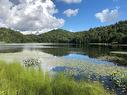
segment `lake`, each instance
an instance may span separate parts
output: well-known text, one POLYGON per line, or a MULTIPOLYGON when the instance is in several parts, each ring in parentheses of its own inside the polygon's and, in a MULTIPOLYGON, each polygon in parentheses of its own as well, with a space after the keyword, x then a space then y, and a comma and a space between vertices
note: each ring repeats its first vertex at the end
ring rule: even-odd
MULTIPOLYGON (((114 55, 111 53, 116 51, 123 52, 127 52, 127 47, 123 47, 101 46, 94 46, 90 45, 82 46, 71 44, 60 44, 44 43, 28 43, 26 44, 0 44, 0 54, 1 58, 3 57, 7 59, 11 57, 12 57, 12 60, 17 59, 13 55, 17 54, 21 54, 20 59, 21 57, 21 59, 25 57, 31 57, 27 55, 28 54, 29 54, 34 57, 40 57, 44 59, 50 58, 59 58, 67 60, 71 59, 85 61, 83 62, 88 62, 94 64, 110 64, 114 65, 114 62, 103 61, 100 59, 98 58, 105 56, 109 56, 114 55), (38 52, 43 54, 43 56, 39 56, 38 52), (27 52, 26 55, 21 55, 25 52, 27 52), (13 56, 8 56, 11 54, 13 56), (34 53, 34 54, 31 53, 35 52, 34 53)), ((119 56, 125 59, 127 58, 127 54, 115 54, 115 56, 119 56)))
MULTIPOLYGON (((71 44, 60 44, 54 43, 56 44, 48 43, 23 43, 25 44, 20 43, 18 44, 0 44, 0 60, 4 60, 9 62, 12 61, 19 61, 24 62, 22 61, 27 60, 31 58, 32 58, 40 60, 42 64, 42 68, 46 70, 50 70, 55 67, 62 66, 67 66, 67 65, 72 63, 73 65, 76 64, 83 64, 87 63, 90 67, 95 66, 96 68, 103 65, 104 67, 109 66, 109 67, 126 68, 126 66, 120 66, 116 65, 116 62, 105 60, 101 60, 101 57, 108 56, 113 56, 111 55, 119 56, 122 58, 127 59, 127 55, 125 54, 112 54, 112 52, 119 51, 123 52, 127 52, 127 47, 116 47, 108 46, 98 46, 86 45, 82 46, 71 44)), ((90 69, 93 70, 93 68, 90 69)))
POLYGON ((114 58, 115 59, 120 57, 122 59, 122 63, 125 62, 127 62, 127 47, 123 46, 124 47, 112 46, 101 46, 85 45, 81 46, 72 44, 64 44, 40 43, 27 43, 23 44, 19 43, 21 44, 0 44, 0 60, 3 60, 9 62, 17 61, 23 63, 29 60, 31 60, 36 59, 36 60, 41 66, 44 72, 50 71, 51 75, 54 74, 61 72, 63 72, 74 77, 79 80, 80 79, 98 80, 100 81, 109 89, 115 89, 116 93, 119 95, 125 95, 122 93, 123 94, 118 94, 120 93, 122 88, 113 88, 114 83, 111 80, 111 75, 117 72, 121 73, 120 74, 119 77, 122 77, 123 75, 127 75, 127 72, 126 65, 121 65, 121 62, 116 60, 118 62, 108 60, 104 60, 105 56, 110 58, 114 58), (123 60, 124 58, 124 62, 123 60))
MULTIPOLYGON (((110 67, 114 67, 114 66, 118 68, 126 68, 126 66, 119 66, 115 64, 117 63, 113 61, 103 60, 102 61, 101 57, 108 56, 114 56, 114 55, 125 59, 125 60, 127 59, 127 55, 125 54, 114 54, 111 52, 118 52, 116 51, 123 52, 127 52, 127 47, 121 47, 103 46, 98 46, 86 45, 82 46, 71 44, 60 44, 54 43, 56 44, 48 43, 23 43, 25 44, 20 43, 18 44, 0 44, 0 60, 4 60, 9 62, 12 61, 19 61, 24 62, 24 60, 27 60, 32 58, 40 60, 42 64, 42 68, 46 70, 50 70, 54 67, 61 66, 67 66, 67 65, 72 63, 73 65, 76 64, 80 63, 81 64, 87 63, 90 67, 94 66, 98 67, 103 65, 104 67, 108 66, 110 67)), ((94 68, 90 68, 92 69, 94 68)))

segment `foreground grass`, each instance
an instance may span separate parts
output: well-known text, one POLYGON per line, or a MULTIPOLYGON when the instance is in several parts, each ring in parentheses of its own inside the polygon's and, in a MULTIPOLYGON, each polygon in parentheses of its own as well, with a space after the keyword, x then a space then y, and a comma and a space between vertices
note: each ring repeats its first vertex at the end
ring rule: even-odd
POLYGON ((86 82, 84 81, 80 82, 76 82, 75 80, 68 78, 67 78, 62 75, 58 76, 54 78, 51 78, 47 75, 49 74, 45 74, 40 70, 42 69, 32 68, 26 68, 20 65, 21 64, 13 63, 7 64, 4 62, 0 61, 0 95, 109 95, 104 89, 102 85, 99 84, 101 83, 95 82, 86 82))

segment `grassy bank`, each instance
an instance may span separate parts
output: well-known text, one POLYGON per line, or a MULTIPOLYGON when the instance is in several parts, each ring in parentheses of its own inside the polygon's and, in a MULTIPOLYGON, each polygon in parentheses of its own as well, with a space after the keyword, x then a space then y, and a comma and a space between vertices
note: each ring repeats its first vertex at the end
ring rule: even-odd
POLYGON ((84 81, 78 82, 73 79, 67 78, 62 75, 59 76, 54 78, 51 78, 47 75, 49 74, 44 74, 41 69, 29 68, 24 67, 19 64, 12 62, 14 63, 7 64, 4 62, 0 61, 0 95, 109 95, 104 89, 102 85, 100 83, 96 82, 86 82, 84 81))

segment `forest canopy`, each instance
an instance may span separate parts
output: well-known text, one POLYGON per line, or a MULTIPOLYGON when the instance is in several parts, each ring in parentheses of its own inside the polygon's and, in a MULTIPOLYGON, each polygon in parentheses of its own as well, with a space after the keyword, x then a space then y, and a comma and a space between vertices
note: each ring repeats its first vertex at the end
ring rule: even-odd
POLYGON ((111 25, 107 26, 103 26, 95 28, 92 28, 87 31, 77 32, 71 32, 61 29, 54 30, 44 33, 37 35, 32 34, 26 35, 24 35, 18 31, 15 31, 10 29, 4 28, 0 28, 0 42, 13 43, 25 43, 30 42, 47 43, 74 43, 78 44, 95 43, 127 43, 127 20, 125 21, 119 21, 118 23, 111 25))

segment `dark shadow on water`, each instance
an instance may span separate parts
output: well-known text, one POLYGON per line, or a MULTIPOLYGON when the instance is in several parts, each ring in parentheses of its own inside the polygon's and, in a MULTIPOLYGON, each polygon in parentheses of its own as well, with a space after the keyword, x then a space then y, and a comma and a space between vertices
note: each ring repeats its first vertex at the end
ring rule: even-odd
POLYGON ((13 53, 22 52, 23 50, 23 48, 16 48, 12 47, 14 48, 0 48, 0 53, 13 53))

